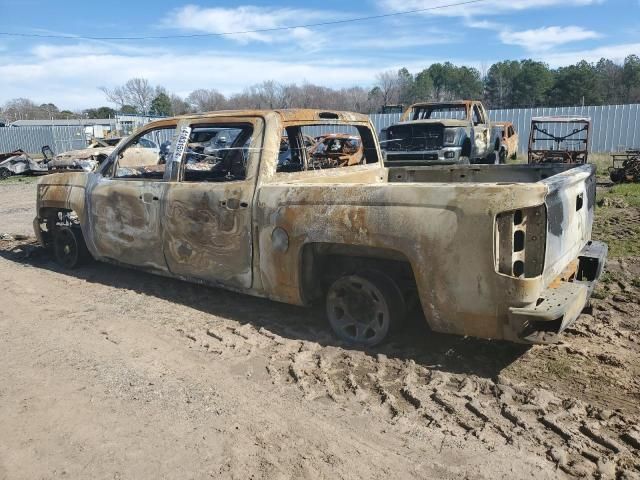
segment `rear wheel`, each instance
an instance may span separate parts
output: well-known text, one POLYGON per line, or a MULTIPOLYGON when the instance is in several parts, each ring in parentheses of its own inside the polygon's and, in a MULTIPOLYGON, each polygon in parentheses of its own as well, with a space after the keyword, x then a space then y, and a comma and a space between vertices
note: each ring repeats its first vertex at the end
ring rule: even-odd
POLYGON ((80 228, 71 226, 57 226, 53 233, 53 253, 58 264, 64 268, 69 269, 74 269, 87 261, 90 256, 81 232, 80 228))
POLYGON ((333 282, 329 288, 326 299, 327 317, 334 331, 338 337, 352 344, 371 347, 383 342, 390 332, 398 328, 402 323, 406 314, 406 307, 402 293, 396 283, 388 276, 379 272, 372 271, 342 276, 333 282))
POLYGON ((0 180, 2 180, 6 179, 10 177, 12 173, 10 170, 5 167, 0 167, 0 180))

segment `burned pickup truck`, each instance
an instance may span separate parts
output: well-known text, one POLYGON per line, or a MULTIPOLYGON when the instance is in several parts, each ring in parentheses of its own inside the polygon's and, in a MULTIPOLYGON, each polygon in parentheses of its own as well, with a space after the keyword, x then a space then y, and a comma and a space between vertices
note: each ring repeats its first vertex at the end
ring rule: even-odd
POLYGON ((591 165, 541 165, 405 167, 385 168, 373 126, 365 115, 311 110, 275 111, 228 111, 154 121, 120 144, 96 172, 65 172, 43 178, 38 185, 35 233, 64 267, 74 267, 89 257, 200 283, 219 286, 296 305, 324 304, 330 324, 342 340, 365 346, 375 345, 400 326, 411 304, 420 305, 430 327, 437 332, 528 342, 545 342, 555 339, 581 312, 604 265, 607 246, 590 240, 595 200, 595 168, 591 165), (304 141, 314 127, 332 128, 357 139, 363 156, 358 162, 316 162, 304 141), (233 141, 199 160, 189 153, 191 140, 210 128, 231 130, 233 141), (154 163, 136 156, 135 146, 160 132, 173 138, 167 155, 158 153, 154 163), (300 163, 298 171, 282 170, 278 161, 283 135, 300 163))
POLYGON ((386 154, 388 166, 399 165, 429 165, 483 163, 499 163, 499 153, 502 139, 498 131, 492 128, 488 113, 480 101, 462 100, 451 102, 431 102, 414 104, 405 111, 400 122, 383 129, 381 133, 381 145, 386 154))

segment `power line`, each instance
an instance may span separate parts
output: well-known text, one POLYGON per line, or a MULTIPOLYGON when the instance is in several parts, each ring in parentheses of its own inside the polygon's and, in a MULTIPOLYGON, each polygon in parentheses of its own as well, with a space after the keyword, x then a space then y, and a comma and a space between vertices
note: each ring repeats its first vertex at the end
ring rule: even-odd
POLYGON ((307 28, 373 20, 378 19, 425 12, 430 11, 479 3, 487 0, 468 0, 460 2, 424 8, 385 14, 376 15, 308 24, 251 30, 216 33, 189 34, 177 35, 149 36, 121 36, 117 37, 97 36, 64 35, 56 34, 44 34, 13 32, 4 32, 0 31, 0 35, 5 36, 37 38, 89 40, 152 40, 186 38, 215 37, 281 31, 302 28, 307 28))

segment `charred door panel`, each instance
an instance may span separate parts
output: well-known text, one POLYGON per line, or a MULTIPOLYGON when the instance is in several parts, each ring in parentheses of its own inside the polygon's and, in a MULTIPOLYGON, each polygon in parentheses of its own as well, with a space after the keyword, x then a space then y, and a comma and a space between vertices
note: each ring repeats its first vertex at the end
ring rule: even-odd
POLYGON ((160 221, 161 204, 166 184, 164 182, 108 179, 101 179, 93 185, 89 197, 90 208, 89 212, 93 243, 99 256, 136 266, 161 270, 166 270, 162 246, 162 231, 160 221))
POLYGON ((164 218, 164 252, 169 269, 175 275, 248 289, 251 285, 252 242, 251 238, 251 206, 254 189, 253 179, 226 183, 173 183, 169 185, 166 200, 166 210, 164 218))

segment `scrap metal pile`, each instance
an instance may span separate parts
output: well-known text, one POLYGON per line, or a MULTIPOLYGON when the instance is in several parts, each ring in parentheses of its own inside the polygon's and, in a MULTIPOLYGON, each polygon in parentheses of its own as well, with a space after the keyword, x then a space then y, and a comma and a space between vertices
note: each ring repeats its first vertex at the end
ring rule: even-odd
POLYGON ((609 169, 610 178, 612 182, 617 183, 631 182, 640 183, 640 149, 632 149, 624 152, 612 154, 612 165, 609 169))
POLYGON ((12 152, 0 153, 0 181, 15 175, 40 174, 44 174, 48 173, 48 167, 45 161, 41 161, 35 160, 22 150, 19 149, 12 152))

